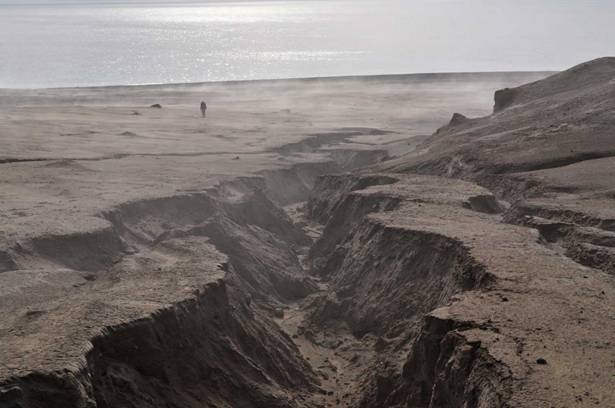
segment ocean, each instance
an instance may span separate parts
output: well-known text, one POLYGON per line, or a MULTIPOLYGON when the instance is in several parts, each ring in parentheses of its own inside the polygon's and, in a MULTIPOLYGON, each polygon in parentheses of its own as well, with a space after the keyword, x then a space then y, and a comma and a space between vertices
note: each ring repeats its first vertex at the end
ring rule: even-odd
POLYGON ((178 2, 109 1, 40 1, 27 4, 18 0, 0 0, 0 87, 23 88, 170 83, 282 78, 431 72, 559 70, 588 59, 615 53, 615 2, 608 0, 567 1, 563 0, 356 0, 178 2))

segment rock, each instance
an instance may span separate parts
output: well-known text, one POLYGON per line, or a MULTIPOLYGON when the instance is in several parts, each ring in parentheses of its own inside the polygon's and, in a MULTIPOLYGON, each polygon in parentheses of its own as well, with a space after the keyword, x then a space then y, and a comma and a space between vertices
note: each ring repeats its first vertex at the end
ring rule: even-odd
POLYGON ((274 316, 277 318, 284 318, 284 309, 280 308, 275 308, 273 312, 274 316))
POLYGON ((503 212, 502 208, 496 199, 493 195, 488 195, 484 194, 473 196, 468 198, 467 207, 475 211, 490 214, 498 214, 503 212))
POLYGON ((547 361, 543 358, 538 358, 536 361, 537 364, 542 365, 546 365, 547 363, 547 361))
POLYGON ((457 126, 466 122, 470 120, 465 116, 459 113, 454 113, 451 119, 448 124, 438 129, 437 128, 436 134, 438 134, 444 131, 457 126))
POLYGON ((382 352, 388 347, 389 343, 380 336, 379 336, 377 340, 374 344, 374 348, 377 352, 381 353, 382 352))
POLYGON ((160 109, 163 107, 159 104, 157 103, 150 106, 150 108, 153 108, 160 109))
POLYGON ((468 121, 469 120, 465 115, 458 113, 454 113, 449 123, 449 126, 456 126, 464 123, 468 121))
POLYGON ((507 88, 496 91, 494 97, 494 113, 501 111, 508 107, 512 104, 517 93, 516 89, 507 88))

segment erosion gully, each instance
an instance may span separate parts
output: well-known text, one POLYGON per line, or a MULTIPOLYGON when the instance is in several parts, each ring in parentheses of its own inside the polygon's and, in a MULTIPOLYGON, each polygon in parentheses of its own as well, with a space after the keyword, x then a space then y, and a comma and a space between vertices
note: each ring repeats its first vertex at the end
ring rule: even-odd
POLYGON ((405 371, 414 369, 421 382, 402 392, 415 393, 415 406, 429 406, 431 382, 429 375, 440 352, 438 345, 454 323, 434 320, 423 323, 424 314, 449 301, 455 293, 478 286, 482 271, 470 262, 462 247, 437 236, 395 236, 400 233, 360 221, 368 212, 392 210, 397 204, 395 199, 364 196, 344 201, 345 192, 396 182, 392 177, 326 178, 318 190, 312 191, 320 175, 380 161, 384 152, 358 153, 337 153, 338 161, 296 165, 287 169, 267 171, 258 176, 239 178, 206 192, 128 203, 102 215, 113 225, 96 236, 47 238, 32 244, 33 251, 49 259, 66 253, 53 261, 78 270, 91 270, 92 285, 112 286, 132 275, 135 280, 146 270, 173 271, 173 276, 189 278, 203 265, 216 260, 219 276, 187 298, 144 318, 109 327, 92 339, 81 366, 59 372, 35 372, 0 383, 0 408, 84 407, 231 407, 235 408, 286 407, 373 407, 388 398, 378 393, 392 393, 405 371), (383 304, 394 309, 355 313, 350 304, 339 304, 329 287, 332 269, 339 268, 338 244, 352 228, 359 263, 345 263, 361 274, 381 268, 391 269, 392 279, 417 265, 429 272, 425 283, 417 276, 419 292, 413 295, 423 304, 398 310, 385 299, 369 299, 376 307, 383 304), (407 360, 414 346, 423 351, 419 357, 407 360), (75 257, 61 247, 74 248, 86 256, 75 257), (466 282, 456 281, 450 277, 461 270, 466 282), (328 220, 333 206, 338 206, 338 219, 328 220), (398 318, 399 311, 413 310, 413 316, 398 318))

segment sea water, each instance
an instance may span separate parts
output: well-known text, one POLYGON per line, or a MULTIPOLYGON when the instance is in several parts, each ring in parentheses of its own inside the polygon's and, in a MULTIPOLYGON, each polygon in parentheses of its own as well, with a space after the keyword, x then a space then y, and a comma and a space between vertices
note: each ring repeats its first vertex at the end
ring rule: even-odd
POLYGON ((358 0, 170 2, 61 0, 0 0, 0 87, 22 88, 191 82, 277 78, 433 72, 542 70, 558 70, 591 58, 615 53, 615 1, 589 0, 358 0))

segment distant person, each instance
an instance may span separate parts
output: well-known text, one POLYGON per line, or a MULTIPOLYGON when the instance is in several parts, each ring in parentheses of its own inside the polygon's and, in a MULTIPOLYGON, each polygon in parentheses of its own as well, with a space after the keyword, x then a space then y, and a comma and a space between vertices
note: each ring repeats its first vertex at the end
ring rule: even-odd
POLYGON ((203 100, 200 105, 200 109, 202 114, 202 117, 205 118, 206 116, 207 109, 207 105, 203 100))

